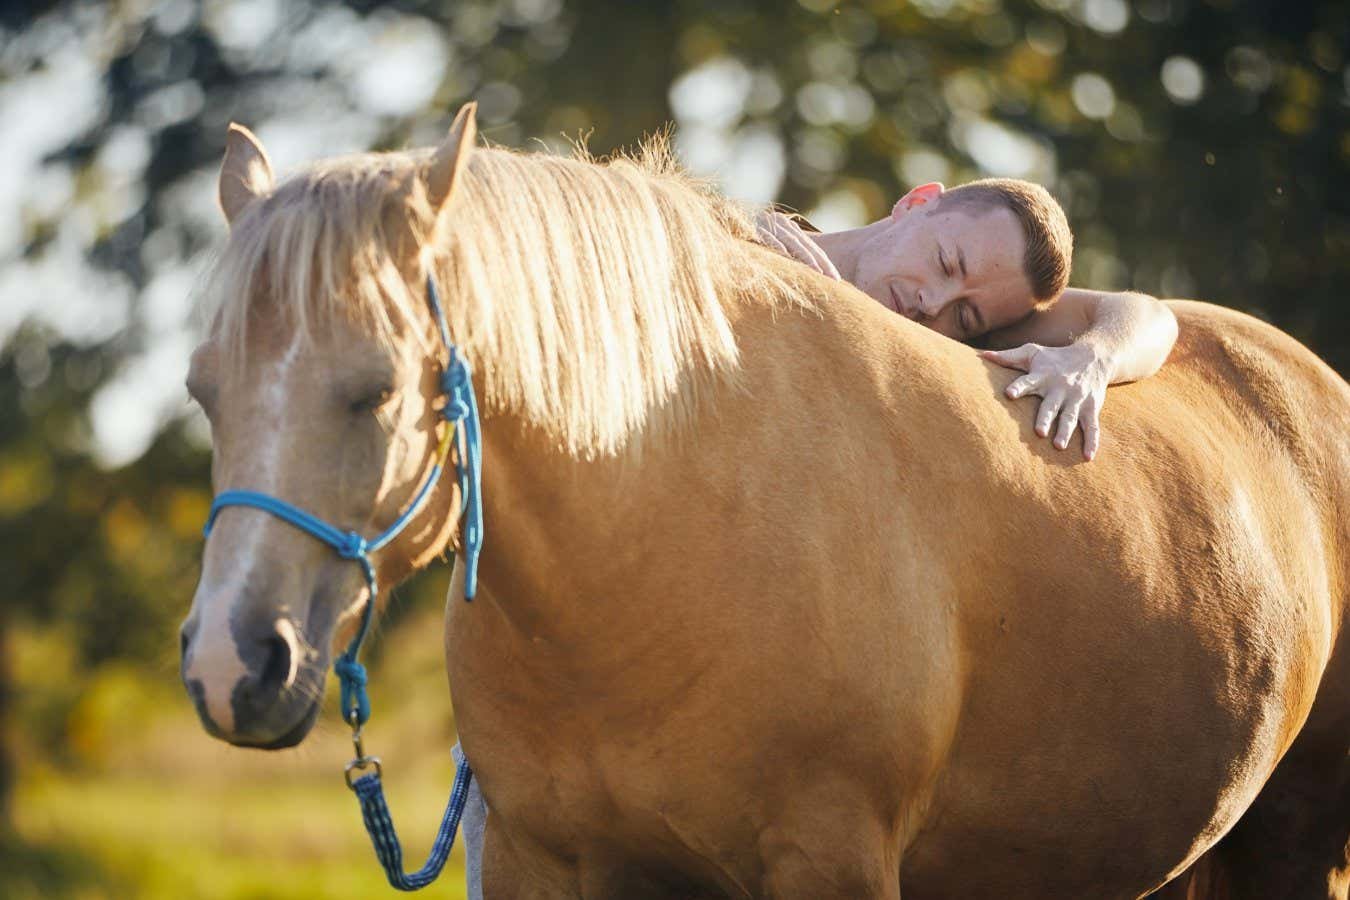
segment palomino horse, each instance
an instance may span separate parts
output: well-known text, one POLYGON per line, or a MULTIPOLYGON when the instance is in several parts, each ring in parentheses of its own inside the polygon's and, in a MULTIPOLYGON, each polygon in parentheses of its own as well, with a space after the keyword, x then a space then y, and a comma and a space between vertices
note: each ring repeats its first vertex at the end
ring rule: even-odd
MULTIPOLYGON (((1179 302, 1180 342, 1160 376, 1111 392, 1108 444, 1090 465, 1035 438, 1028 406, 1001 399, 1010 374, 842 286, 755 245, 742 213, 679 174, 659 150, 607 164, 473 148, 472 110, 466 108, 440 149, 325 160, 275 186, 262 148, 241 128, 232 132, 219 186, 231 236, 210 284, 220 303, 188 380, 215 429, 214 488, 261 490, 369 535, 393 522, 428 470, 437 445, 436 376, 443 352, 422 294, 428 273, 440 283, 454 340, 473 362, 482 397, 486 540, 478 600, 447 605, 446 654, 461 735, 489 806, 483 876, 488 897, 1119 898, 1143 896, 1201 860, 1188 887, 1246 897, 1345 897, 1350 665, 1340 626, 1350 587, 1350 388, 1302 346, 1254 318, 1203 304, 1179 302)), ((235 744, 276 748, 300 742, 313 724, 331 651, 369 601, 359 569, 312 538, 257 509, 229 508, 217 520, 184 636, 183 676, 208 731, 235 744)), ((454 541, 459 488, 448 475, 400 538, 374 556, 381 585, 394 584, 454 541)))

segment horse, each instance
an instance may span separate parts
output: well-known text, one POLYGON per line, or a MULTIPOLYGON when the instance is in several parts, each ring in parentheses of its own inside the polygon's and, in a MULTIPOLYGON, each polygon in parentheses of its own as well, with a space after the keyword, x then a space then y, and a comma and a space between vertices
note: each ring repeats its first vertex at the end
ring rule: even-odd
MULTIPOLYGON (((489 807, 482 870, 485 897, 1135 898, 1160 888, 1218 897, 1345 897, 1350 667, 1341 627, 1350 590, 1350 387, 1308 350, 1270 325, 1216 305, 1172 300, 1181 332, 1170 362, 1148 381, 1112 389, 1102 452, 1089 464, 1036 438, 1027 404, 1002 396, 1011 375, 970 351, 757 244, 746 212, 681 171, 662 144, 602 161, 476 147, 472 107, 465 107, 439 147, 318 161, 277 183, 260 142, 232 126, 218 186, 230 236, 206 284, 210 329, 193 357, 187 385, 212 422, 214 488, 261 490, 367 535, 404 512, 437 453, 440 345, 423 290, 429 275, 439 284, 454 345, 471 361, 482 406, 484 545, 477 598, 463 603, 464 566, 454 568, 444 647, 460 737, 489 807)), ((327 665, 373 598, 355 565, 264 511, 232 507, 216 520, 182 638, 182 676, 207 732, 237 745, 274 749, 300 743, 316 719, 327 665)), ((392 585, 459 543, 460 484, 445 476, 397 539, 372 556, 380 585, 392 585)))

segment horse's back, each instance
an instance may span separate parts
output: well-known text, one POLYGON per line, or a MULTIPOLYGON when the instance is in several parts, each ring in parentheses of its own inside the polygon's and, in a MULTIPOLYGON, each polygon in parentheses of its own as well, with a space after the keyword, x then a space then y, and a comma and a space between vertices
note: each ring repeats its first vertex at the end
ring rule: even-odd
POLYGON ((1023 420, 1015 437, 995 425, 1005 411, 986 412, 967 429, 979 433, 994 464, 980 505, 984 522, 964 525, 970 539, 949 559, 952 572, 965 572, 960 604, 967 684, 962 719, 943 786, 934 802, 936 826, 919 836, 907 859, 906 889, 919 898, 961 887, 974 896, 998 884, 1007 897, 1090 887, 1151 869, 1158 882, 1211 845, 1242 815, 1314 710, 1345 708, 1331 673, 1344 595, 1346 532, 1336 512, 1346 496, 1345 424, 1350 416, 1350 392, 1339 378, 1293 339, 1248 316, 1200 303, 1176 303, 1181 335, 1172 359, 1156 378, 1111 391, 1102 424, 1108 443, 1090 465, 1047 446, 1023 420), (1049 871, 1028 862, 1029 846, 1061 847, 1065 859, 1049 871), (1004 816, 1019 823, 1016 844, 982 830, 1004 816), (1119 842, 1121 823, 1133 823, 1131 846, 1119 842), (969 884, 953 885, 952 871, 969 873, 969 884))
POLYGON ((1285 553, 1282 565, 1307 554, 1309 566, 1327 579, 1317 587, 1333 600, 1328 610, 1337 629, 1350 593, 1350 506, 1350 386, 1311 351, 1278 328, 1235 310, 1193 301, 1171 301, 1180 323, 1178 343, 1168 364, 1156 377, 1140 384, 1139 404, 1148 407, 1151 382, 1168 395, 1164 402, 1172 419, 1193 417, 1197 426, 1173 437, 1207 465, 1208 478, 1239 480, 1262 499, 1270 532, 1262 536, 1273 551, 1285 553))
POLYGON ((1179 321, 1179 337, 1168 364, 1152 378, 1110 390, 1102 424, 1113 458, 1105 463, 1056 469, 1060 487, 1112 502, 1112 510, 1127 508, 1151 513, 1170 542, 1185 541, 1187 534, 1205 538, 1195 559, 1177 559, 1188 566, 1228 566, 1213 573, 1217 579, 1261 572, 1280 581, 1279 589, 1329 598, 1328 612, 1338 628, 1350 578, 1350 523, 1342 513, 1350 502, 1350 386, 1306 347, 1273 326, 1235 310, 1195 301, 1170 301, 1179 321), (1216 538, 1232 541, 1229 549, 1210 545, 1216 538), (1255 555, 1243 560, 1230 557, 1246 552, 1255 555))
POLYGON ((1161 384, 1169 384, 1174 376, 1199 375, 1206 379, 1206 388, 1180 391, 1177 399, 1185 403, 1193 394, 1195 404, 1207 404, 1206 394, 1220 396, 1232 410, 1244 410, 1251 424, 1259 424, 1304 468, 1310 481, 1324 476, 1338 481, 1346 478, 1346 462, 1350 457, 1350 386, 1317 356, 1286 333, 1254 317, 1226 308, 1194 301, 1170 301, 1179 321, 1179 338, 1169 362, 1159 374, 1161 384))

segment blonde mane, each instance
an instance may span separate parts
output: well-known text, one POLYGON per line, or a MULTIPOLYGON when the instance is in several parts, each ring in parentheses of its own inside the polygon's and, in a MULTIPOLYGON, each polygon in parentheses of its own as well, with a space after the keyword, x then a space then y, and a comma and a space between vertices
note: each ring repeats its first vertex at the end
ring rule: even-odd
POLYGON ((408 271, 410 258, 435 270, 453 337, 483 378, 486 408, 512 411, 545 430, 570 452, 588 456, 614 452, 636 432, 651 431, 653 411, 673 413, 663 421, 684 419, 702 382, 734 372, 738 352, 728 313, 732 301, 803 304, 798 267, 770 266, 744 210, 679 170, 664 139, 655 139, 635 155, 601 161, 478 148, 456 187, 444 228, 428 242, 433 215, 421 183, 430 151, 367 154, 319 162, 292 176, 234 220, 230 239, 208 283, 216 336, 243 358, 251 307, 270 302, 302 335, 335 318, 358 323, 391 352, 434 352, 421 272, 408 271))

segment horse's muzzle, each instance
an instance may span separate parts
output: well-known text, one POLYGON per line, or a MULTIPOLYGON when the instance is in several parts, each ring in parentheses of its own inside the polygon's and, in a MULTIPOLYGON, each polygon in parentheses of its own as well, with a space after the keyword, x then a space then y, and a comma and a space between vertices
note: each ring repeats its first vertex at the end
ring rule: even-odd
POLYGON ((215 636, 214 640, 231 642, 224 652, 225 663, 221 663, 222 648, 212 648, 217 659, 199 659, 194 640, 194 622, 185 624, 182 637, 182 679, 207 733, 238 746, 274 749, 296 745, 308 734, 318 714, 327 666, 326 660, 300 660, 298 643, 291 623, 278 621, 255 637, 237 633, 231 637, 215 636))

